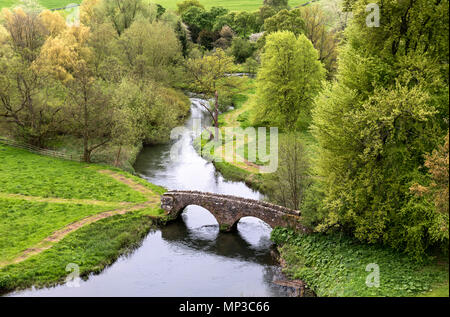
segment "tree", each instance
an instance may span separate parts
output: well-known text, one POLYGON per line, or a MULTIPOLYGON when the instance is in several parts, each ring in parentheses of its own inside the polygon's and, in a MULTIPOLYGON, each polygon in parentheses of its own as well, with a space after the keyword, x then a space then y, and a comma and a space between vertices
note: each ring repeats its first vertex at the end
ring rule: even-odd
POLYGON ((257 15, 246 11, 241 11, 235 16, 234 25, 236 32, 241 36, 245 38, 249 36, 252 33, 259 31, 259 27, 257 23, 257 15))
POLYGON ((29 64, 19 55, 13 53, 11 55, 0 57, 0 116, 8 126, 8 130, 12 132, 14 136, 24 141, 33 145, 42 147, 49 136, 55 133, 60 127, 62 121, 61 114, 61 106, 53 95, 54 92, 59 90, 58 84, 53 82, 46 76, 31 68, 29 64))
POLYGON ((279 163, 277 171, 270 175, 269 188, 269 195, 270 200, 277 204, 299 211, 307 188, 310 184, 309 168, 310 164, 303 145, 298 135, 291 133, 286 136, 280 144, 279 149, 279 163))
POLYGON ((224 26, 223 26, 219 33, 220 37, 214 44, 215 47, 218 47, 222 49, 225 49, 231 46, 232 41, 235 35, 234 31, 228 26, 226 25, 224 26))
POLYGON ((142 0, 101 0, 101 14, 105 16, 113 25, 119 36, 128 28, 129 28, 138 17, 143 17, 152 22, 158 18, 158 7, 156 4, 142 0))
POLYGON ((83 0, 80 5, 80 21, 84 26, 94 27, 101 24, 105 22, 106 18, 101 12, 102 8, 102 0, 83 0))
POLYGON ((209 50, 213 49, 213 44, 218 40, 219 36, 218 32, 214 32, 206 30, 202 30, 199 34, 198 38, 197 39, 197 43, 204 47, 205 49, 209 50))
POLYGON ((207 11, 205 9, 195 6, 193 6, 184 11, 181 16, 182 20, 188 27, 191 34, 191 37, 194 42, 198 39, 199 33, 203 30, 211 30, 213 25, 213 21, 207 11))
POLYGON ((236 15, 236 13, 234 12, 230 12, 230 13, 223 15, 218 16, 216 17, 214 22, 213 29, 214 31, 218 31, 222 29, 223 27, 227 26, 231 28, 231 29, 235 28, 235 23, 234 23, 236 15))
MULTIPOLYGON (((413 184, 422 182, 424 177, 424 155, 437 147, 448 130, 448 25, 443 17, 448 21, 448 3, 440 2, 436 5, 431 5, 428 1, 384 1, 380 8, 383 21, 380 27, 372 28, 366 26, 365 1, 353 2, 353 20, 346 30, 346 43, 341 50, 337 81, 324 91, 317 100, 313 116, 313 133, 318 143, 317 177, 324 194, 322 209, 328 211, 319 229, 339 228, 368 243, 384 243, 415 256, 419 261, 427 248, 436 243, 430 232, 439 222, 433 205, 412 194, 410 189, 413 184)), ((439 241, 448 248, 448 237, 439 241)))
POLYGON ((48 38, 43 46, 39 57, 34 66, 38 71, 51 75, 62 82, 66 88, 67 98, 66 118, 69 129, 74 135, 82 137, 83 141, 83 158, 86 163, 91 161, 92 152, 108 144, 112 139, 111 131, 113 127, 113 121, 114 111, 110 104, 111 88, 103 82, 95 78, 94 68, 92 66, 92 50, 87 45, 90 33, 87 27, 82 26, 68 28, 58 36, 48 38))
POLYGON ((252 56, 255 50, 255 49, 254 45, 247 40, 244 39, 239 37, 235 37, 232 42, 231 49, 231 54, 235 57, 235 61, 240 64, 245 62, 248 58, 252 56))
POLYGON ((44 74, 38 71, 32 67, 47 34, 57 33, 53 23, 58 20, 56 16, 44 13, 40 15, 34 11, 27 13, 19 7, 12 12, 8 10, 3 11, 5 19, 5 40, 1 43, 0 60, 0 115, 16 137, 37 146, 43 146, 47 138, 58 130, 61 122, 61 107, 58 103, 58 98, 53 96, 59 92, 60 87, 44 74))
POLYGON ((263 5, 265 6, 260 7, 258 11, 258 23, 259 25, 263 25, 265 20, 275 15, 279 11, 268 5, 263 5))
POLYGON ((437 211, 443 214, 449 214, 449 139, 449 135, 447 132, 444 145, 439 146, 437 150, 434 150, 432 154, 426 155, 425 166, 428 168, 432 181, 429 186, 424 186, 417 184, 411 187, 411 190, 419 196, 427 195, 431 197, 434 201, 437 211))
POLYGON ((184 0, 183 2, 177 3, 177 12, 180 16, 184 13, 190 8, 192 7, 196 7, 201 9, 205 9, 203 5, 197 0, 184 0))
POLYGON ((181 21, 177 21, 175 32, 180 43, 183 57, 186 58, 188 54, 188 45, 189 41, 188 40, 189 36, 187 28, 181 21))
POLYGON ((202 93, 208 98, 214 98, 215 100, 213 108, 203 104, 204 108, 208 111, 213 121, 215 128, 215 137, 217 142, 218 138, 218 126, 219 104, 219 94, 220 90, 225 90, 233 87, 233 78, 227 75, 232 72, 234 64, 233 58, 226 55, 222 49, 218 48, 213 54, 196 59, 189 59, 187 63, 187 71, 192 75, 195 85, 194 89, 195 89, 202 93))
POLYGON ((278 9, 287 9, 288 7, 288 0, 264 0, 263 5, 269 6, 278 9))
POLYGON ((247 73, 251 74, 251 76, 256 73, 259 66, 259 64, 258 60, 253 57, 248 57, 246 61, 244 65, 245 65, 247 73))
POLYGON ((288 130, 304 129, 308 126, 310 119, 310 113, 314 98, 319 93, 324 77, 324 70, 318 59, 318 54, 308 39, 302 34, 297 39, 292 32, 282 31, 269 34, 261 59, 261 66, 257 80, 257 99, 252 119, 255 125, 266 123, 274 124, 288 130))
POLYGON ((173 80, 172 74, 174 69, 181 59, 181 51, 180 44, 174 31, 171 27, 164 23, 160 22, 155 22, 151 23, 145 20, 137 20, 123 33, 118 42, 119 46, 122 50, 123 54, 122 58, 125 65, 140 79, 149 78, 154 80, 169 83, 173 80))
POLYGON ((338 38, 337 33, 333 30, 329 30, 327 27, 329 20, 318 4, 313 6, 307 6, 298 11, 304 23, 304 33, 311 41, 319 53, 319 59, 324 65, 327 70, 328 78, 332 78, 336 72, 337 62, 337 54, 338 38))
POLYGON ((38 13, 34 12, 27 14, 23 9, 19 7, 12 12, 7 9, 3 9, 2 13, 4 17, 4 23, 5 27, 9 33, 14 48, 22 57, 22 58, 28 62, 32 62, 39 53, 39 49, 43 44, 45 40, 45 29, 40 18, 38 13))
POLYGON ((264 22, 264 29, 267 35, 268 34, 278 31, 289 31, 297 35, 304 33, 305 29, 305 23, 300 14, 300 9, 295 9, 289 11, 285 9, 280 11, 275 15, 266 19, 264 22))
POLYGON ((123 31, 129 27, 138 13, 140 1, 138 0, 112 0, 110 1, 103 1, 104 9, 106 12, 106 14, 110 20, 119 36, 120 36, 123 31))

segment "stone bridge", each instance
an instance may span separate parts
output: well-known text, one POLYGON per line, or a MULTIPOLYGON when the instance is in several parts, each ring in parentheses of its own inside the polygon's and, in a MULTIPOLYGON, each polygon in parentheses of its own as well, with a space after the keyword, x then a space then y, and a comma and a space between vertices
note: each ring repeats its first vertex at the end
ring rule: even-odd
POLYGON ((216 219, 222 232, 228 232, 236 229, 238 223, 241 218, 250 216, 258 218, 262 220, 273 228, 277 226, 284 227, 289 227, 307 233, 309 230, 300 223, 301 218, 300 212, 276 205, 267 202, 226 195, 195 191, 169 191, 161 196, 161 208, 167 211, 171 219, 177 219, 188 205, 196 205, 207 209, 216 219))

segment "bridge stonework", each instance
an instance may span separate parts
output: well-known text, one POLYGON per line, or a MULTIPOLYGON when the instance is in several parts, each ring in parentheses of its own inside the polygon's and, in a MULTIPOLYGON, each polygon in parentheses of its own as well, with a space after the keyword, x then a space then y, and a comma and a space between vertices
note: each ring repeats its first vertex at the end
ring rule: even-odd
POLYGON ((265 202, 233 196, 194 191, 169 191, 161 196, 161 206, 169 215, 171 219, 177 219, 185 208, 190 205, 196 205, 204 208, 211 212, 216 219, 222 232, 228 232, 236 229, 238 223, 241 218, 249 216, 255 217, 261 219, 273 228, 278 226, 283 227, 289 227, 307 233, 310 231, 300 223, 301 217, 300 212, 276 205, 265 202))

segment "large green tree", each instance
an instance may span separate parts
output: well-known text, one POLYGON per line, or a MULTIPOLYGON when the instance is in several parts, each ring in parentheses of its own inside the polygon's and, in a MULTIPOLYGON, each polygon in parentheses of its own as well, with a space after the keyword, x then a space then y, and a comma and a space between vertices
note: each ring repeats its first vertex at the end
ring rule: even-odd
POLYGON ((313 130, 319 146, 317 166, 319 182, 324 196, 316 200, 328 214, 320 229, 334 227, 341 228, 355 235, 359 239, 373 243, 382 242, 415 255, 419 257, 432 242, 437 222, 433 206, 411 193, 410 188, 417 180, 423 177, 424 154, 431 152, 442 139, 448 128, 448 1, 431 2, 426 0, 408 1, 383 1, 380 5, 380 27, 369 27, 366 23, 366 1, 360 0, 352 2, 353 21, 346 31, 347 44, 342 48, 337 79, 319 98, 313 116, 313 130))
POLYGON ((269 34, 261 59, 261 67, 257 79, 257 98, 253 120, 254 124, 270 123, 289 130, 304 129, 308 126, 310 119, 310 114, 314 98, 320 90, 324 77, 324 69, 318 58, 318 54, 309 40, 303 35, 296 37, 292 32, 282 31, 269 34))

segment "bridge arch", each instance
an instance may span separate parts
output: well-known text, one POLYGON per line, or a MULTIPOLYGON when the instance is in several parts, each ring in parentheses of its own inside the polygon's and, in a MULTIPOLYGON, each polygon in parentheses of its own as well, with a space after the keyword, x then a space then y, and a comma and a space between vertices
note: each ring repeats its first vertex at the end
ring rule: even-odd
POLYGON ((193 191, 170 191, 161 196, 161 206, 169 215, 173 219, 178 218, 186 207, 190 205, 196 205, 208 210, 216 219, 222 232, 228 232, 236 229, 240 219, 249 216, 257 218, 263 221, 273 228, 277 226, 292 227, 306 232, 308 230, 300 224, 300 212, 283 207, 265 202, 233 196, 193 191))

